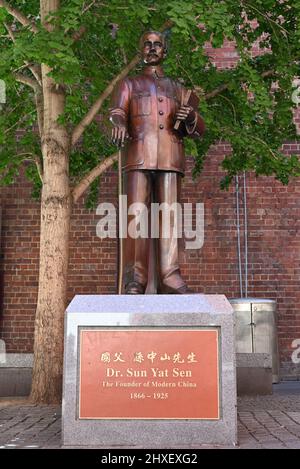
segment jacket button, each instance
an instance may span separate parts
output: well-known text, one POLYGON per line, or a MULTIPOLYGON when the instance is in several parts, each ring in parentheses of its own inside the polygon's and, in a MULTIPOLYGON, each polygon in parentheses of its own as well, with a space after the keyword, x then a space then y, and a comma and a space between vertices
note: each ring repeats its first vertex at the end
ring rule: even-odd
POLYGON ((159 126, 160 129, 164 129, 164 127, 161 123, 159 126))
POLYGON ((159 102, 162 102, 163 100, 163 98, 161 97, 159 97, 159 102))
POLYGON ((160 110, 159 113, 159 115, 163 115, 164 113, 164 112, 160 110))

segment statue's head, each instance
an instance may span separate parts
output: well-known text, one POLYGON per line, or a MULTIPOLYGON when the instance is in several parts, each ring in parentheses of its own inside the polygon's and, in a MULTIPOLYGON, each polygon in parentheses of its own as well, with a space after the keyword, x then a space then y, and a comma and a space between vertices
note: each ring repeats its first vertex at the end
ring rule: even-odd
POLYGON ((140 48, 144 63, 151 65, 157 65, 163 61, 166 56, 167 52, 166 44, 166 40, 163 34, 159 32, 153 31, 146 31, 142 36, 140 40, 140 48))

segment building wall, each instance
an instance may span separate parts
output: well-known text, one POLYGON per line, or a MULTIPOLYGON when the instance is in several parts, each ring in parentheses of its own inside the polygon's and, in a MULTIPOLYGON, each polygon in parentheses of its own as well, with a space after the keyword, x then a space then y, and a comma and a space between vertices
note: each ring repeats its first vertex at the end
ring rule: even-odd
MULTIPOLYGON (((292 180, 287 188, 269 177, 256 178, 248 174, 247 179, 248 231, 248 296, 276 299, 278 307, 278 330, 282 377, 300 380, 300 365, 292 364, 293 340, 300 339, 300 195, 300 179, 292 180)), ((3 277, 3 303, 0 321, 0 338, 5 340, 8 353, 31 353, 33 346, 34 317, 37 297, 39 242, 39 202, 31 200, 31 186, 21 176, 13 187, 0 188, 0 198, 2 211, 1 253, 3 277)), ((197 292, 209 294, 219 293, 231 298, 240 296, 237 248, 236 203, 234 186, 224 192, 219 189, 219 182, 223 174, 219 166, 225 154, 230 153, 230 145, 221 144, 211 148, 201 175, 195 182, 191 177, 192 159, 188 158, 187 171, 183 186, 182 202, 203 202, 205 210, 205 237, 203 249, 183 251, 180 258, 183 275, 189 286, 197 292)), ((96 225, 100 218, 95 211, 85 209, 82 198, 73 210, 70 243, 70 259, 68 285, 68 301, 76 294, 107 294, 116 292, 117 242, 113 239, 100 240, 96 235, 96 225)), ((238 59, 233 43, 226 41, 221 49, 213 49, 207 44, 207 52, 218 68, 233 68, 238 59)), ((99 202, 117 202, 117 173, 111 170, 102 177, 99 202)), ((285 153, 300 152, 300 146, 291 142, 285 145, 285 153)), ((240 202, 241 228, 241 242, 244 247, 243 230, 243 197, 240 202)), ((300 127, 300 116, 295 115, 296 124, 300 127)), ((254 48, 253 54, 261 53, 258 48, 254 48)))
MULTIPOLYGON (((300 179, 292 180, 288 188, 270 177, 256 177, 247 173, 248 241, 248 296, 276 299, 278 307, 278 329, 282 377, 293 379, 299 378, 299 367, 291 362, 292 341, 300 338, 300 314, 299 310, 300 296, 300 179)), ((4 295, 0 337, 5 340, 8 353, 31 353, 33 348, 33 333, 38 281, 39 229, 39 203, 30 199, 31 187, 21 176, 14 186, 1 189, 2 223, 1 250, 4 290, 4 295)), ((196 292, 208 294, 224 294, 229 298, 240 297, 237 246, 236 205, 235 186, 227 191, 220 191, 219 184, 222 174, 219 165, 224 155, 230 151, 229 145, 218 145, 210 149, 201 177, 194 181, 191 176, 192 159, 188 158, 187 173, 183 183, 182 202, 204 203, 205 232, 204 245, 200 250, 183 250, 180 257, 182 273, 188 284, 196 292)), ((73 210, 70 244, 70 259, 68 285, 68 301, 76 294, 107 294, 116 292, 117 272, 117 244, 115 239, 99 239, 96 235, 96 225, 101 217, 93 210, 87 210, 84 206, 84 201, 80 200, 73 210)), ((117 173, 110 169, 101 180, 99 202, 117 202, 117 173)), ((244 227, 243 196, 241 192, 240 205, 242 259, 244 263, 244 227)), ((293 149, 287 145, 287 151, 293 149)))

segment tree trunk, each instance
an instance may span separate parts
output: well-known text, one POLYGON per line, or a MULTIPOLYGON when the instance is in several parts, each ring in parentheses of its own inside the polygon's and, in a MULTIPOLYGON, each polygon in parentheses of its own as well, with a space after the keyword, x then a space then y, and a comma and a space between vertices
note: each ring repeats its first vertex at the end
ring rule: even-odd
POLYGON ((66 306, 66 294, 69 240, 70 213, 71 207, 70 193, 66 179, 66 171, 65 166, 66 154, 59 150, 56 142, 50 141, 45 146, 45 151, 51 167, 49 171, 49 179, 47 183, 44 172, 44 185, 42 193, 41 210, 40 256, 38 297, 35 324, 33 379, 32 383, 31 398, 35 403, 56 403, 61 401, 63 356, 63 329, 64 313, 66 306))
MULTIPOLYGON (((70 217, 72 203, 69 182, 69 163, 70 139, 65 126, 57 124, 57 118, 64 112, 65 104, 65 94, 63 88, 55 84, 47 74, 51 71, 46 64, 42 64, 42 73, 44 112, 42 143, 43 163, 43 185, 41 199, 40 263, 39 268, 39 284, 35 326, 33 379, 31 394, 31 399, 36 403, 56 403, 61 401, 63 356, 63 327, 66 302, 70 217)), ((59 0, 41 0, 41 17, 45 27, 53 27, 45 22, 45 18, 50 11, 56 11, 59 7, 59 0)))

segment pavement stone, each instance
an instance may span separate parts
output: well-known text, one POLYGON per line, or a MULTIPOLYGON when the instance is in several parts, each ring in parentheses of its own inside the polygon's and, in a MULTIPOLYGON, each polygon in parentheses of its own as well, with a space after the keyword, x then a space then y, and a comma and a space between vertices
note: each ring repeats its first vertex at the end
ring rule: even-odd
MULTIPOLYGON (((238 399, 238 432, 239 444, 236 449, 300 449, 300 381, 291 388, 284 383, 274 386, 272 396, 244 396, 238 399)), ((61 406, 39 406, 31 405, 23 399, 5 399, 1 398, 0 403, 0 449, 36 448, 55 449, 61 447, 61 406)), ((204 445, 199 448, 213 448, 208 445, 204 445)))

